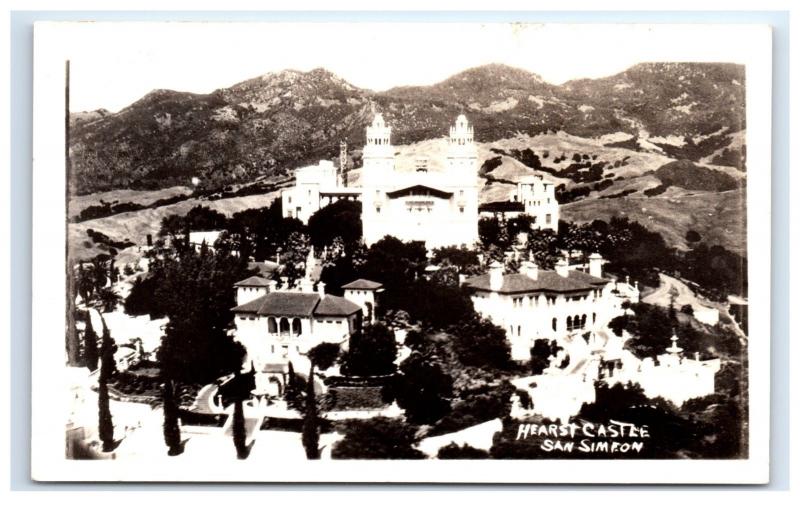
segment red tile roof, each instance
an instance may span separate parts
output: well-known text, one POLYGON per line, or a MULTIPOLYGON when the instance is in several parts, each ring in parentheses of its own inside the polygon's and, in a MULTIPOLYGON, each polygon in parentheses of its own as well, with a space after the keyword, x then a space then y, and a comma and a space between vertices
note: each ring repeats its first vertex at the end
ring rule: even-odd
MULTIPOLYGON (((563 277, 554 271, 539 270, 537 279, 535 280, 524 274, 518 273, 507 273, 503 275, 503 283, 498 292, 507 294, 512 293, 545 292, 555 292, 560 293, 589 291, 605 285, 609 281, 578 271, 570 270, 567 277, 563 277)), ((466 279, 465 285, 481 291, 491 291, 489 273, 466 279)))
POLYGON ((349 316, 361 310, 361 307, 346 299, 338 296, 326 295, 319 303, 313 313, 316 316, 349 316))
POLYGON ((252 276, 248 278, 235 283, 233 287, 240 287, 238 286, 247 287, 262 287, 269 286, 269 280, 265 278, 258 276, 252 276))
POLYGON ((286 316, 301 317, 324 316, 335 316, 344 317, 352 315, 362 309, 358 305, 342 297, 327 295, 323 298, 315 293, 283 292, 273 292, 231 309, 235 313, 248 313, 269 316, 286 316))
POLYGON ((342 286, 341 289, 350 289, 373 290, 378 289, 384 286, 380 283, 364 279, 358 279, 342 286))

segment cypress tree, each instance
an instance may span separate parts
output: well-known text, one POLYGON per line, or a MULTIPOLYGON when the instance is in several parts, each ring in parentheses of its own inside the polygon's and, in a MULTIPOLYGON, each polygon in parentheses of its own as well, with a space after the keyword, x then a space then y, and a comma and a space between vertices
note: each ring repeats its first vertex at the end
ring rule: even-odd
POLYGON ((308 378, 305 405, 305 415, 302 432, 302 441, 308 459, 320 459, 319 442, 319 434, 317 408, 313 382, 314 370, 314 365, 312 362, 308 378))
POLYGON ((232 432, 233 430, 233 439, 237 454, 237 459, 245 459, 248 457, 249 453, 246 443, 245 424, 243 409, 243 403, 241 399, 236 399, 234 404, 233 423, 232 432))
POLYGON ((181 454, 183 450, 181 443, 181 435, 178 417, 178 408, 174 392, 175 390, 172 379, 167 379, 163 385, 163 403, 164 419, 163 430, 165 442, 168 447, 168 455, 173 456, 181 454))
POLYGON ((91 373, 96 370, 98 365, 97 335, 93 328, 91 316, 91 310, 86 310, 86 323, 84 333, 84 345, 83 356, 85 365, 91 373))
POLYGON ((114 429, 109 404, 108 388, 107 384, 115 369, 113 353, 114 354, 116 347, 107 327, 103 321, 103 334, 101 348, 101 362, 98 389, 98 400, 99 420, 98 429, 99 437, 103 444, 103 451, 108 452, 114 449, 114 429))

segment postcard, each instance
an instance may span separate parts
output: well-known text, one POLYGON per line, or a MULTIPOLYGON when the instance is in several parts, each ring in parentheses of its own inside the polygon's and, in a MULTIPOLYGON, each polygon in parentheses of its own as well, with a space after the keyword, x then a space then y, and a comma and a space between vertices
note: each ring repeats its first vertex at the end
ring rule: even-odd
POLYGON ((43 481, 582 483, 763 483, 769 480, 769 352, 771 31, 764 25, 661 25, 356 22, 348 23, 38 23, 35 28, 34 83, 33 407, 32 478, 43 481))

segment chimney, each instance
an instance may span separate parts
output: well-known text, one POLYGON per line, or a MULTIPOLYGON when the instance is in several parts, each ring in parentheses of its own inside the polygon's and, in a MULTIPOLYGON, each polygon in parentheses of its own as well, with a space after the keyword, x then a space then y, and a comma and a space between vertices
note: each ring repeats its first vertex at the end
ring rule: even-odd
POLYGON ((497 261, 495 261, 490 264, 489 268, 490 290, 495 292, 499 291, 503 284, 503 274, 504 268, 503 264, 497 261))
POLYGON ((555 270, 559 276, 568 277, 569 267, 566 259, 562 258, 556 263, 555 270))
POLYGON ((529 260, 522 263, 522 273, 524 274, 533 280, 538 280, 538 265, 534 262, 529 260))
POLYGON ((598 253, 594 253, 589 256, 589 273, 590 275, 598 278, 602 278, 602 270, 603 258, 598 253))
POLYGON ((325 286, 326 284, 324 282, 320 281, 317 285, 317 291, 320 297, 323 298, 325 297, 325 286))

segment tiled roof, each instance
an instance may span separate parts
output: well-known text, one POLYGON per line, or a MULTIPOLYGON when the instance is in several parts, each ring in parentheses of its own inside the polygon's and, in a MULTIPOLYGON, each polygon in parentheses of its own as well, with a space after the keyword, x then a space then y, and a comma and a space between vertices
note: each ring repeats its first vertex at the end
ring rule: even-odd
POLYGON ((363 279, 358 279, 342 286, 341 289, 362 289, 371 290, 378 289, 384 286, 380 283, 369 280, 363 279))
POLYGON ((296 317, 327 316, 349 316, 361 310, 360 306, 342 297, 327 295, 322 299, 317 293, 284 292, 273 292, 231 309, 235 313, 251 313, 268 316, 292 316, 296 317))
MULTIPOLYGON (((563 277, 554 271, 539 270, 537 279, 535 280, 524 274, 518 273, 507 273, 503 275, 503 283, 499 291, 501 293, 550 292, 575 292, 592 290, 609 282, 579 271, 570 270, 567 277, 563 277)), ((465 285, 478 290, 491 291, 489 273, 466 279, 465 285)))
POLYGON ((283 292, 272 292, 247 303, 236 307, 231 310, 235 313, 256 313, 260 315, 308 317, 312 315, 314 309, 319 301, 320 296, 315 293, 283 292))
POLYGON ((361 310, 361 307, 350 301, 341 297, 330 295, 326 295, 319 303, 313 313, 314 315, 325 316, 349 316, 361 310))
POLYGON ((269 286, 269 280, 265 278, 258 276, 252 276, 248 278, 235 283, 234 286, 237 287, 241 286, 246 287, 262 287, 269 286))

